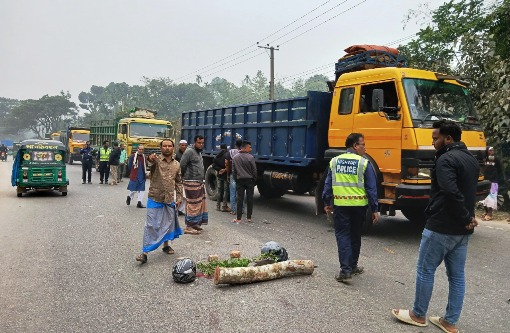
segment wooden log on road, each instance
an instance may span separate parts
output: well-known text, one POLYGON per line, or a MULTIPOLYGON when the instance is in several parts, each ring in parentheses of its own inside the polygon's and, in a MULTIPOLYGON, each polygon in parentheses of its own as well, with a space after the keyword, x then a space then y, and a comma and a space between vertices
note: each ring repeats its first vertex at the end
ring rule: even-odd
POLYGON ((214 275, 214 282, 216 285, 221 284, 243 284, 271 280, 294 275, 311 275, 314 270, 314 265, 312 260, 289 260, 266 265, 251 267, 234 267, 230 268, 224 267, 216 267, 214 275))

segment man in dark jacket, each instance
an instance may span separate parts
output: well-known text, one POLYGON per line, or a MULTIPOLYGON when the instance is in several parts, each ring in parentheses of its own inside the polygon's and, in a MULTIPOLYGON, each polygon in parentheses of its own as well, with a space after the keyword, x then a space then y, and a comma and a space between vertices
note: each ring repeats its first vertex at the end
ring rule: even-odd
POLYGON ((218 193, 216 211, 229 212, 230 210, 227 204, 229 193, 229 186, 227 176, 227 171, 225 162, 227 153, 227 144, 220 144, 220 151, 214 158, 212 167, 217 173, 217 185, 218 193))
POLYGON ((109 157, 109 162, 111 178, 111 182, 110 185, 117 185, 118 175, 118 167, 120 163, 120 159, 121 151, 118 142, 114 142, 113 145, 113 149, 109 157))
POLYGON ((80 150, 80 154, 82 155, 82 184, 85 184, 86 180, 86 176, 88 175, 88 183, 91 184, 91 177, 93 161, 93 158, 95 155, 94 149, 90 146, 90 141, 87 141, 85 147, 80 150))
POLYGON ((232 221, 235 223, 240 223, 242 216, 242 209, 245 193, 246 191, 247 205, 247 222, 251 224, 252 220, 253 200, 254 189, 257 179, 257 172, 255 160, 251 152, 252 150, 251 143, 247 141, 243 141, 242 148, 237 155, 232 158, 233 173, 236 183, 236 207, 237 205, 236 214, 237 218, 232 221))
POLYGON ((461 140, 461 129, 455 122, 447 120, 441 120, 434 123, 432 134, 433 144, 436 150, 435 165, 431 173, 431 198, 425 212, 428 218, 423 233, 418 256, 415 299, 413 310, 392 310, 392 314, 401 321, 417 326, 427 326, 426 316, 433 289, 435 272, 438 266, 444 261, 449 283, 448 303, 444 317, 431 316, 428 320, 446 332, 457 332, 456 325, 461 313, 465 291, 465 278, 464 271, 467 254, 467 247, 469 239, 477 224, 474 213, 479 167, 478 161, 467 149, 465 144, 461 140))

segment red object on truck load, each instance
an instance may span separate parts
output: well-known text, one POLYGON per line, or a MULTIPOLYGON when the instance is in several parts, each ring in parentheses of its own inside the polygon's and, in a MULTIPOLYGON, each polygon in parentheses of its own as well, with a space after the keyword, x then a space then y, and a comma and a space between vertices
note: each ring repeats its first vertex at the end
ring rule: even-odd
POLYGON ((356 54, 361 53, 367 51, 375 50, 376 51, 382 51, 397 55, 400 53, 397 49, 388 47, 386 46, 372 45, 364 44, 362 45, 354 45, 350 46, 344 50, 346 53, 351 54, 356 54))

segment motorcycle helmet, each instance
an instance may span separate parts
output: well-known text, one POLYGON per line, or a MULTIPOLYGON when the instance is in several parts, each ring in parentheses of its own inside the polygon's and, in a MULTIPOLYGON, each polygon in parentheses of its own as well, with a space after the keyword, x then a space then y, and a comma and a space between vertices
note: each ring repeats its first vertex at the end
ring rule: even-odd
POLYGON ((279 262, 288 260, 288 254, 285 248, 281 247, 277 242, 271 241, 265 244, 261 249, 261 254, 269 253, 274 255, 277 256, 279 262))
POLYGON ((196 265, 190 258, 186 258, 180 260, 173 266, 172 273, 173 278, 175 282, 180 283, 188 283, 193 282, 196 278, 196 265))

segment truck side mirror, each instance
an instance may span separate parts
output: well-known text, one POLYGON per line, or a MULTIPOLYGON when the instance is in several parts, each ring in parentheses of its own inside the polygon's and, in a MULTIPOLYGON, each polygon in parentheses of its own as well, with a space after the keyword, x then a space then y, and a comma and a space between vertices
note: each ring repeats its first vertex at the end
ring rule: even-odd
POLYGON ((120 128, 120 133, 123 134, 127 134, 127 126, 126 124, 122 124, 120 128))
POLYGON ((380 111, 383 109, 384 103, 384 90, 382 89, 374 89, 372 93, 372 108, 371 106, 372 111, 380 111))

